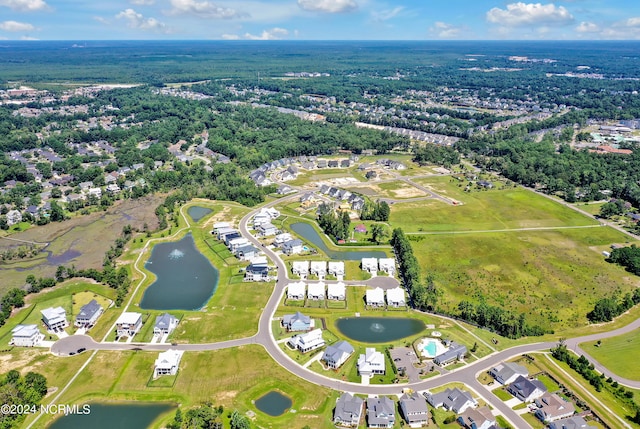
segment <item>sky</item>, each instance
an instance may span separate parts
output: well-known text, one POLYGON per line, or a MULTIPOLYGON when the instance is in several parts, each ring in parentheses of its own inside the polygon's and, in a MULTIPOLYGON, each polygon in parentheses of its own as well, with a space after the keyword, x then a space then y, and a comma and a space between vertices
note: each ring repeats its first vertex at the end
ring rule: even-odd
POLYGON ((179 0, 0 0, 0 40, 196 40, 484 40, 625 40, 640 39, 640 0, 560 0, 537 3, 523 1, 475 0, 179 0))

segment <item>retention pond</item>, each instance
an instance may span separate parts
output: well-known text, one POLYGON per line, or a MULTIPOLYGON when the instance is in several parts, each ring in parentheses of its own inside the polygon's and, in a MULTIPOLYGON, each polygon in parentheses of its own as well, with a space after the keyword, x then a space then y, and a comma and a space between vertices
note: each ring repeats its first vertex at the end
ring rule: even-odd
POLYGON ((348 318, 341 318, 336 321, 336 325, 339 331, 345 336, 353 340, 364 343, 385 343, 394 341, 420 333, 425 327, 424 323, 418 320, 409 318, 358 317, 352 317, 348 318))
POLYGON ((386 253, 382 251, 376 251, 340 250, 338 251, 329 249, 313 226, 304 222, 297 222, 290 226, 291 230, 315 246, 321 251, 325 253, 329 258, 337 260, 359 260, 363 258, 384 258, 388 257, 386 253))

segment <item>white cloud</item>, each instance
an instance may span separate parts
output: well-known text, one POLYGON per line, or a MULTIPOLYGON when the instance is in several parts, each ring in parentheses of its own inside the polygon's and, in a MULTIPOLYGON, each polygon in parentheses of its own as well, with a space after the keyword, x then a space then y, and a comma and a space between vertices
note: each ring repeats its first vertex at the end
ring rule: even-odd
POLYGON ((22 36, 21 35, 20 40, 27 41, 36 41, 41 39, 39 39, 34 37, 26 36, 22 36))
POLYGON ((36 28, 31 24, 27 23, 23 23, 15 21, 5 21, 0 23, 0 30, 10 32, 27 32, 32 31, 36 28))
POLYGON ((371 11, 371 15, 374 21, 386 21, 391 19, 395 17, 399 14, 404 10, 404 6, 399 6, 389 10, 375 11, 371 11))
POLYGON ((155 0, 130 0, 130 3, 137 6, 146 6, 155 4, 155 0))
POLYGON ((590 22, 586 22, 582 21, 576 28, 576 31, 580 33, 596 33, 600 31, 600 29, 598 25, 594 23, 590 22))
POLYGON ((633 17, 613 24, 609 27, 604 29, 599 33, 600 37, 604 39, 625 40, 640 39, 640 17, 633 17))
POLYGON ((98 22, 102 24, 109 25, 110 23, 110 21, 103 17, 98 16, 94 16, 93 19, 98 22))
POLYGON ((239 39, 248 40, 279 40, 287 38, 289 35, 289 30, 282 28, 276 27, 268 30, 264 30, 260 35, 254 35, 248 32, 241 36, 236 34, 221 34, 222 39, 227 40, 241 40, 239 39))
POLYGON ((573 22, 574 18, 568 10, 563 6, 556 7, 553 3, 548 4, 519 2, 506 5, 506 10, 495 7, 488 11, 486 15, 487 22, 512 27, 532 25, 565 25, 573 22))
POLYGON ((464 28, 460 27, 450 24, 443 22, 439 21, 434 23, 434 25, 429 28, 429 33, 434 37, 442 39, 451 39, 460 37, 462 35, 464 28))
POLYGON ((168 30, 167 25, 152 17, 146 18, 141 14, 130 8, 128 8, 114 16, 118 19, 122 19, 126 21, 128 26, 135 29, 154 31, 166 33, 168 30))
POLYGON ((49 8, 45 1, 41 0, 0 0, 0 6, 5 6, 18 11, 28 12, 42 10, 49 8))
POLYGON ((311 12, 332 13, 336 13, 349 12, 357 9, 358 5, 355 0, 297 0, 298 6, 303 9, 311 12))
POLYGON ((221 19, 229 19, 245 17, 248 15, 247 14, 241 13, 235 9, 218 5, 207 0, 203 1, 189 0, 171 0, 170 2, 173 7, 171 12, 175 14, 192 14, 202 18, 221 19))

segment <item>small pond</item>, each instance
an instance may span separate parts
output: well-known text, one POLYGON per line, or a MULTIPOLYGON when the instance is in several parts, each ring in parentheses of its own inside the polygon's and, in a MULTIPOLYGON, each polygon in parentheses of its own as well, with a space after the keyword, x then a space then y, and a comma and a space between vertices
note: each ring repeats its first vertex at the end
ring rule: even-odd
POLYGON ((425 327, 424 323, 419 320, 408 318, 355 317, 349 318, 341 318, 336 321, 336 325, 339 331, 345 336, 356 341, 366 343, 385 343, 394 341, 420 333, 425 327))
POLYGON ((140 304, 141 309, 167 310, 196 310, 204 306, 216 290, 219 277, 218 271, 211 263, 196 247, 192 235, 188 233, 184 238, 176 242, 159 243, 154 246, 151 256, 144 266, 158 277, 146 290, 140 304))
POLYGON ((321 251, 325 253, 329 258, 337 260, 359 260, 363 258, 384 258, 388 257, 386 253, 382 251, 357 251, 343 250, 337 251, 329 249, 323 241, 321 237, 311 224, 303 222, 293 223, 290 227, 291 230, 315 246, 321 251))
POLYGON ((188 208, 187 213, 193 220, 193 221, 197 222, 212 212, 212 210, 208 208, 197 206, 192 206, 188 208))
POLYGON ((49 429, 142 429, 150 427, 153 422, 161 415, 176 408, 174 405, 163 403, 118 403, 114 404, 94 403, 90 404, 90 414, 71 414, 61 417, 53 422, 49 429))
POLYGON ((285 413, 292 406, 292 402, 290 398, 276 391, 271 391, 254 402, 257 409, 271 416, 279 416, 285 413))

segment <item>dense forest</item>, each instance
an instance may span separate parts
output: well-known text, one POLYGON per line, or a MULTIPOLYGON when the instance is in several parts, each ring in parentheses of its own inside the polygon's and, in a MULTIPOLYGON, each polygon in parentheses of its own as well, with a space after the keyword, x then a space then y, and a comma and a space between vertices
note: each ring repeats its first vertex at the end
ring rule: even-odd
POLYGON ((34 372, 29 372, 23 376, 16 370, 12 370, 7 373, 0 376, 0 401, 3 405, 3 411, 0 415, 0 428, 4 429, 17 428, 21 426, 25 419, 30 414, 40 414, 39 406, 42 399, 47 393, 47 379, 41 374, 34 372))

